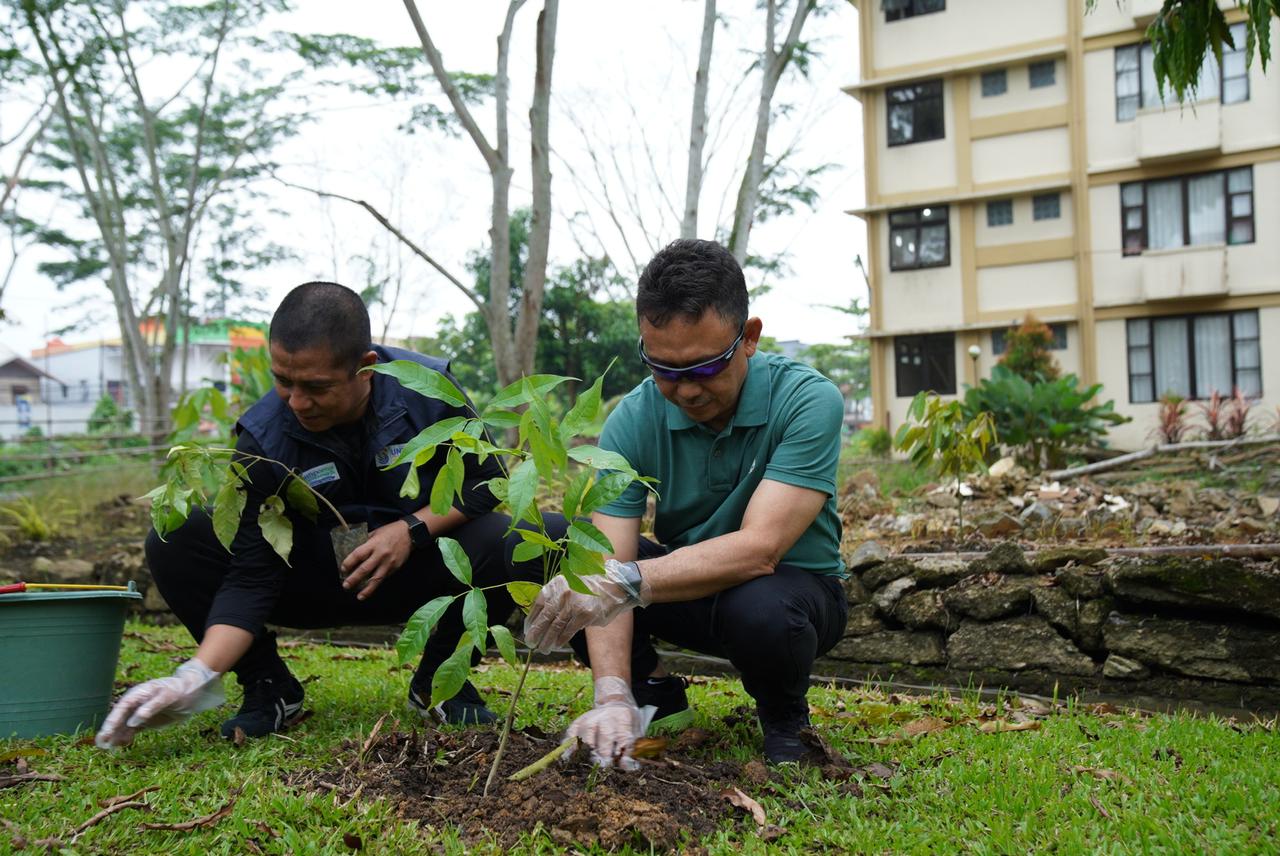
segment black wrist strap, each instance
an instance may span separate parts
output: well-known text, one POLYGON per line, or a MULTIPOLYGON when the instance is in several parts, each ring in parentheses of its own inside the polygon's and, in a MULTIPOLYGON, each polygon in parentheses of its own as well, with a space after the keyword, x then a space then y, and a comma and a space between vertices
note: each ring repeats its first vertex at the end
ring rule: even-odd
POLYGON ((408 525, 412 548, 416 550, 432 543, 434 538, 425 522, 415 515, 411 513, 403 515, 401 519, 408 525))

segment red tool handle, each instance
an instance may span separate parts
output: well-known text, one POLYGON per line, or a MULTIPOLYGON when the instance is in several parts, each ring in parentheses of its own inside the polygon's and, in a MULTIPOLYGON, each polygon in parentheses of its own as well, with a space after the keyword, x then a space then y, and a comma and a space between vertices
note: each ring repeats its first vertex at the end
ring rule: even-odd
POLYGON ((5 585, 0 585, 0 594, 26 592, 26 583, 22 582, 5 585))

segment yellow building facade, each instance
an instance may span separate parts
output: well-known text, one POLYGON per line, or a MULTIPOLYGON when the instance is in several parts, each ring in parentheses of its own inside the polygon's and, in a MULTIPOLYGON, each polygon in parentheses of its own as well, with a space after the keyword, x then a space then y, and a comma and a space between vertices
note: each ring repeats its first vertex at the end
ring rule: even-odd
MULTIPOLYGON (((1135 449, 1148 443, 1161 395, 1169 390, 1196 400, 1241 389, 1272 415, 1280 399, 1280 69, 1245 68, 1243 19, 1234 2, 1223 3, 1240 49, 1205 64, 1194 103, 1162 102, 1143 32, 1160 7, 1159 0, 1100 0, 1087 16, 1083 0, 858 0, 862 81, 846 89, 863 104, 866 206, 853 212, 867 225, 873 399, 877 424, 895 431, 912 396, 922 388, 953 396, 991 371, 1009 328, 1031 313, 1054 330, 1056 359, 1063 370, 1104 385, 1102 396, 1134 420, 1110 433, 1113 446, 1135 449)), ((1272 43, 1280 43, 1280 26, 1272 19, 1272 43)))

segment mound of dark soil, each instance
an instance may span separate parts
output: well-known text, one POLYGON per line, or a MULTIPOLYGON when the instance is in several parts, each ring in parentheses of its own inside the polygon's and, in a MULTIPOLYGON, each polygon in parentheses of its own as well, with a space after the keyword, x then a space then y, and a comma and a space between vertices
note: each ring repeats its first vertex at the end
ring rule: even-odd
POLYGON ((400 816, 438 828, 455 827, 467 842, 487 841, 509 849, 524 834, 542 832, 559 846, 598 847, 613 850, 629 845, 642 849, 696 851, 698 840, 714 831, 726 817, 741 816, 743 835, 773 838, 783 833, 775 827, 758 829, 739 801, 730 803, 732 794, 751 795, 775 775, 757 760, 746 764, 704 759, 697 745, 704 732, 692 729, 653 758, 642 759, 639 772, 599 769, 585 760, 557 761, 538 774, 516 783, 506 777, 544 756, 556 746, 556 740, 533 729, 511 733, 497 779, 488 797, 481 796, 499 736, 495 729, 437 731, 391 731, 361 745, 347 744, 345 766, 299 776, 293 784, 310 790, 335 793, 338 799, 385 798, 395 805, 400 816))

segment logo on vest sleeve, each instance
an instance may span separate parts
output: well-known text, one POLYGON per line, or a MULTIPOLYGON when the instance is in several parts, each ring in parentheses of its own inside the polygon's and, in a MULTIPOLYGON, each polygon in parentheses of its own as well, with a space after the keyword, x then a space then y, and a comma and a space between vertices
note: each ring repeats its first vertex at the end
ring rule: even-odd
POLYGON ((339 480, 340 476, 335 463, 331 462, 306 470, 300 474, 302 479, 312 488, 339 480))
POLYGON ((407 444, 395 444, 385 447, 375 454, 375 464, 380 468, 387 467, 402 451, 407 444))

